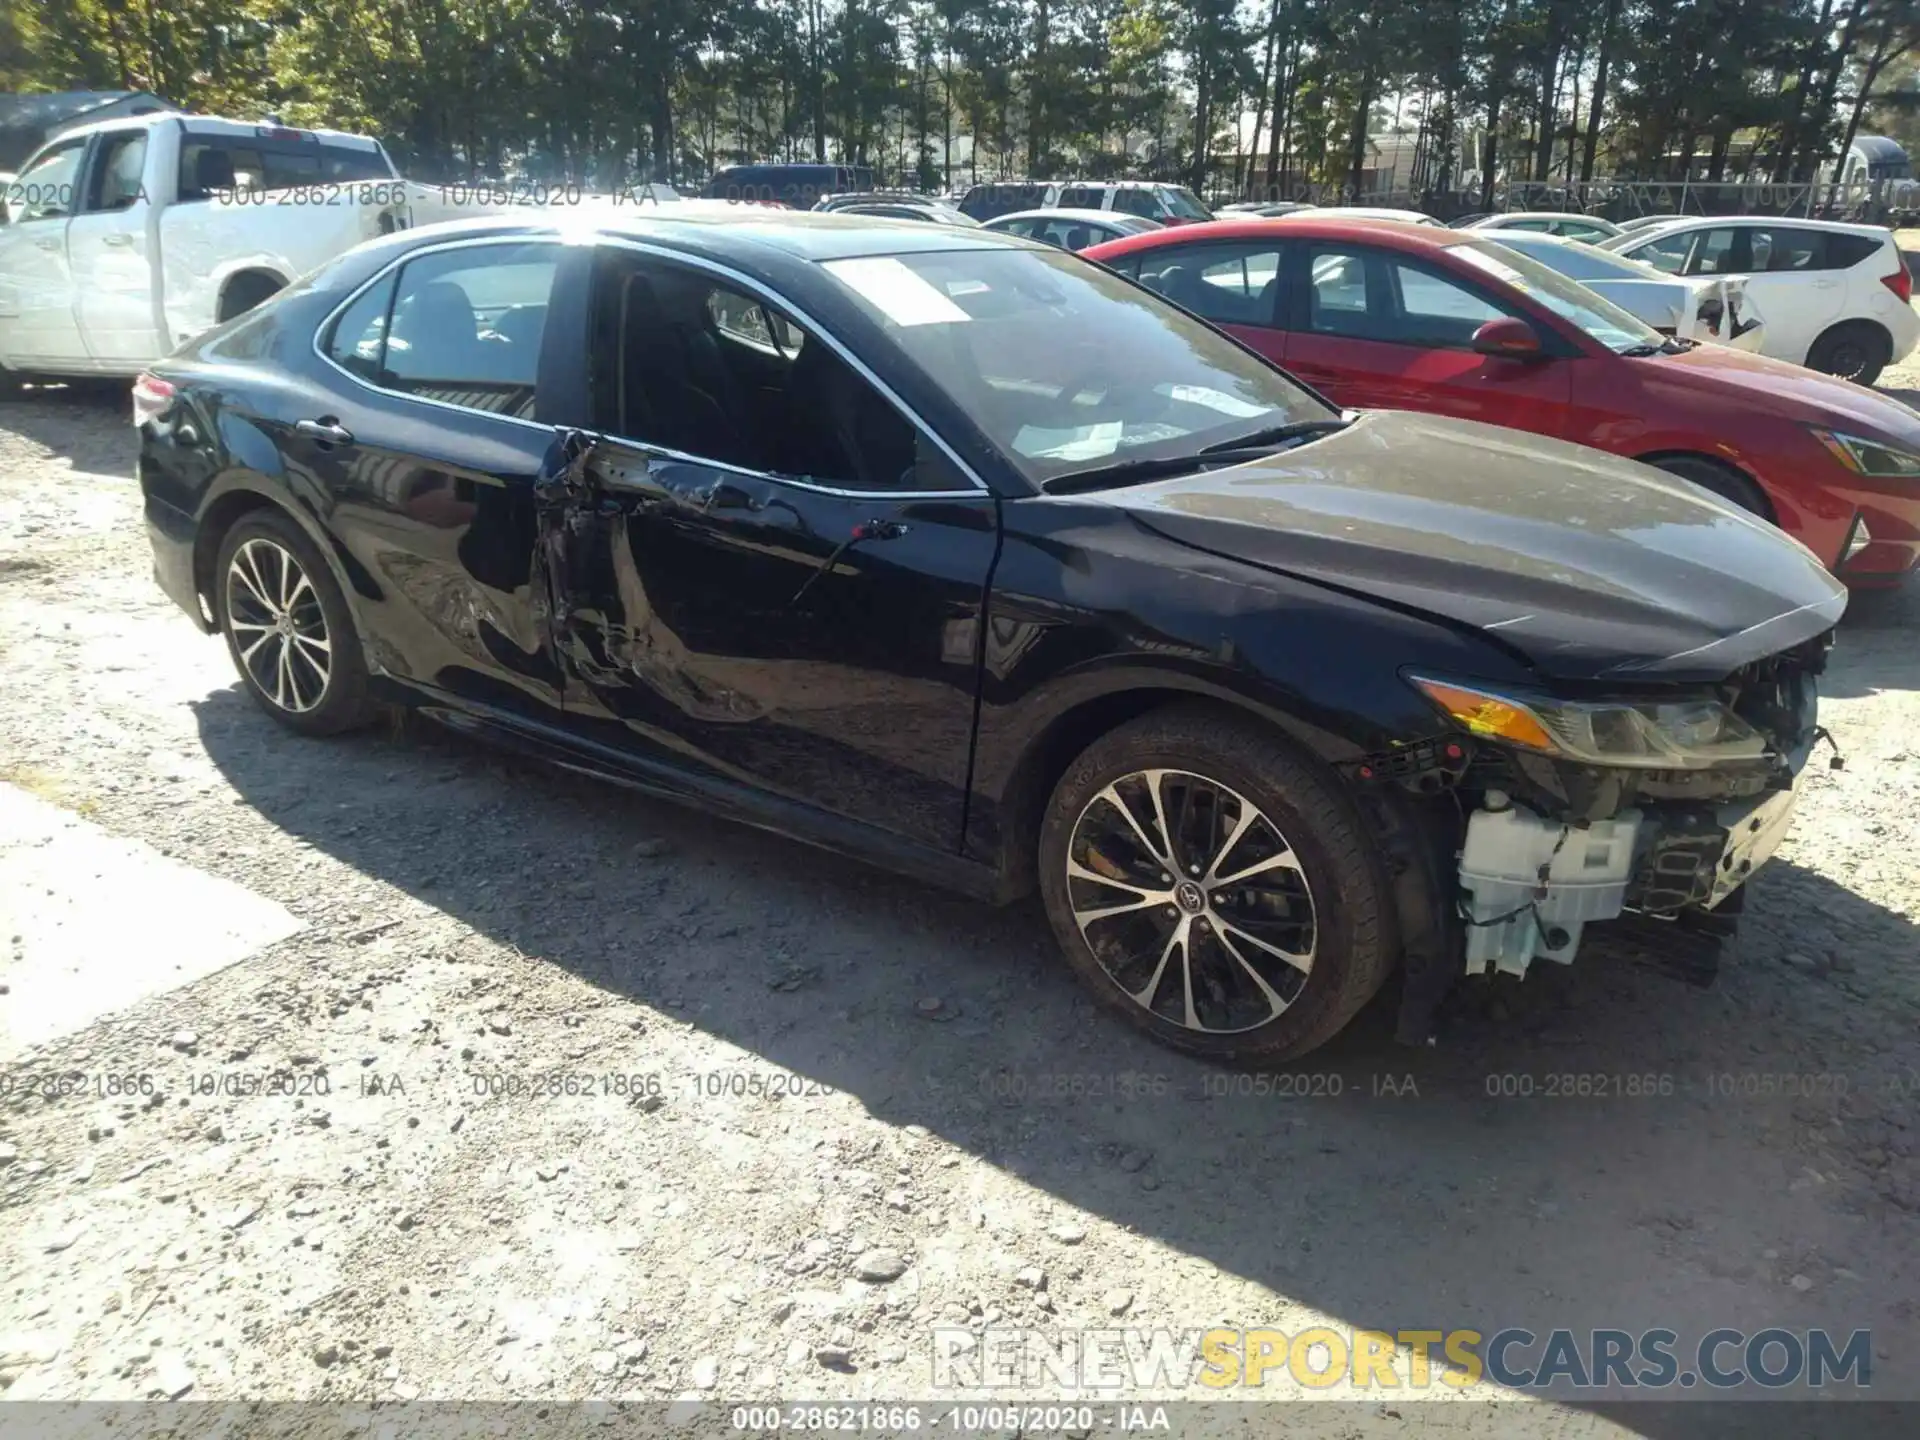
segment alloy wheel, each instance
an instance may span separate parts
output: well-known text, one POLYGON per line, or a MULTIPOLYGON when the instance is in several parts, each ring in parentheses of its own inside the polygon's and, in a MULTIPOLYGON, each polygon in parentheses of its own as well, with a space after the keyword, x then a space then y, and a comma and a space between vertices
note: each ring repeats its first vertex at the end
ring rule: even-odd
POLYGON ((326 695, 333 664, 330 637, 318 593, 291 551, 269 539, 255 537, 247 540, 234 552, 227 571, 225 589, 226 616, 240 661, 260 692, 277 707, 293 714, 314 710, 326 695))
POLYGON ((1067 849, 1067 892, 1072 915, 1083 939, 1108 978, 1131 1000, 1159 1019, 1205 1034, 1229 1034, 1255 1029, 1274 1020, 1300 997, 1313 967, 1318 930, 1312 893, 1296 853, 1273 821, 1245 796, 1217 780, 1178 769, 1147 769, 1126 774, 1099 790, 1078 815, 1067 849))

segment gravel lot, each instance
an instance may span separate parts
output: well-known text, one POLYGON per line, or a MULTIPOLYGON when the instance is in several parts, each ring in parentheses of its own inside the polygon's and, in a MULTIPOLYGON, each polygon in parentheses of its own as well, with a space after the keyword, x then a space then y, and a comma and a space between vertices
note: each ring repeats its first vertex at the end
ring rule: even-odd
MULTIPOLYGON (((419 722, 324 744, 285 735, 245 701, 218 640, 199 636, 152 584, 121 399, 53 394, 0 408, 0 780, 89 833, 136 843, 284 908, 298 929, 231 965, 173 984, 167 922, 77 882, 119 939, 113 1013, 0 1060, 0 1383, 9 1399, 933 1397, 936 1327, 1374 1327, 1871 1328, 1879 1395, 1919 1399, 1920 1059, 1920 590, 1857 599, 1846 620, 1822 715, 1849 760, 1845 771, 1810 770, 1792 837, 1755 884, 1745 930, 1713 990, 1694 989, 1594 948, 1572 969, 1456 991, 1437 1050, 1395 1048, 1384 1006, 1292 1075, 1286 1096, 1248 1093, 1094 1015, 1063 971, 1037 909, 988 910, 771 838, 504 758, 419 722), (1668 1095, 1548 1098, 1556 1074, 1671 1077, 1668 1095), (303 1094, 205 1093, 269 1070, 298 1075, 303 1094), (585 1077, 535 1095, 503 1092, 545 1076, 585 1077), (1531 1098, 1490 1098, 1506 1075, 1531 1098)), ((1615 1402, 1496 1407, 1526 1435, 1691 1435, 1666 1409, 1615 1402)), ((1482 1405, 1423 1406, 1423 1434, 1489 1434, 1482 1405)), ((0 983, 25 962, 25 916, 0 916, 0 983)), ((0 868, 29 863, 30 840, 0 840, 0 868)), ((1327 1434, 1333 1422, 1288 1416, 1287 1433, 1327 1434)), ((1920 368, 1886 377, 1920 402, 1920 368)), ((1262 1394, 1302 1394, 1280 1369, 1262 1394)), ((993 1398, 1062 1394, 1041 1382, 993 1398)))

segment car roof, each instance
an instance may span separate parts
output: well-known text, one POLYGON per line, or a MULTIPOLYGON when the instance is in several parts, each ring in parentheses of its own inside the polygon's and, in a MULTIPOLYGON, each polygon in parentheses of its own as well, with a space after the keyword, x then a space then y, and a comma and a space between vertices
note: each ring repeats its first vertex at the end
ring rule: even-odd
POLYGON ((1294 223, 1308 217, 1343 215, 1351 219, 1388 220, 1429 227, 1438 227, 1441 223, 1422 212, 1402 208, 1353 206, 1314 206, 1279 217, 1294 223))
POLYGON ((661 205, 631 205, 611 201, 570 206, 553 215, 536 208, 505 215, 456 220, 402 232, 409 236, 444 241, 501 234, 552 233, 604 236, 662 243, 698 256, 724 261, 730 256, 783 257, 806 261, 986 248, 1032 249, 1032 242, 979 227, 966 228, 876 217, 786 209, 775 205, 684 199, 661 205))
POLYGON ((261 131, 284 130, 369 151, 378 150, 377 141, 365 134, 318 127, 283 125, 262 121, 241 121, 174 111, 159 111, 110 118, 62 129, 48 140, 68 140, 101 132, 153 127, 167 122, 181 121, 189 137, 218 136, 240 139, 270 139, 261 131))
POLYGON ((1073 207, 1043 207, 1008 213, 986 223, 994 225, 1017 219, 1056 219, 1082 223, 1096 223, 1107 226, 1112 226, 1120 223, 1127 218, 1124 213, 1073 207))
POLYGON ((1296 241, 1301 239, 1360 240, 1411 253, 1449 248, 1487 237, 1435 226, 1376 219, 1339 219, 1339 211, 1299 212, 1287 218, 1283 228, 1269 219, 1225 219, 1164 228, 1106 242, 1090 251, 1097 258, 1117 257, 1166 245, 1210 241, 1296 241))
MULTIPOLYGON (((1589 242, 1544 231, 1521 230, 1509 235, 1500 235, 1498 243, 1506 244, 1511 242, 1524 243, 1543 242, 1550 245, 1563 246, 1583 246, 1589 249, 1593 248, 1589 242)), ((1509 229, 1513 227, 1493 227, 1476 226, 1464 228, 1482 231, 1489 229, 1509 229)))
POLYGON ((1640 236, 1674 233, 1729 225, 1760 225, 1858 235, 1891 239, 1891 232, 1884 226, 1790 216, 1749 215, 1688 216, 1645 227, 1631 233, 1640 236))
POLYGON ((1576 212, 1536 211, 1521 211, 1490 214, 1473 223, 1480 228, 1502 228, 1510 222, 1521 220, 1560 220, 1595 223, 1605 227, 1614 224, 1602 217, 1576 212))

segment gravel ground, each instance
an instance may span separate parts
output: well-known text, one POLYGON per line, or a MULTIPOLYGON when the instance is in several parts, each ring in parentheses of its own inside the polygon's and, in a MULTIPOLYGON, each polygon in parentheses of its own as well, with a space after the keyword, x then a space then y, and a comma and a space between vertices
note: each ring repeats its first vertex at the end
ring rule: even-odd
MULTIPOLYGON (((1880 1395, 1919 1393, 1919 1089, 1920 591, 1858 599, 1845 621, 1823 713, 1849 764, 1810 771, 1792 837, 1755 883, 1745 929, 1713 990, 1697 990, 1593 948, 1575 967, 1458 991, 1437 1050, 1396 1049, 1383 1006, 1292 1075, 1285 1095, 1251 1094, 1099 1017, 1077 995, 1034 908, 994 912, 753 832, 508 760, 417 721, 331 743, 292 738, 245 701, 218 640, 199 636, 152 584, 121 400, 51 396, 0 409, 0 780, 285 908, 301 928, 237 964, 140 1000, 0 1067, 0 1381, 10 1399, 936 1397, 936 1327, 1468 1326, 1872 1329, 1880 1395), (300 1094, 206 1094, 207 1077, 300 1076, 300 1094), (1613 1077, 1603 1097, 1548 1097, 1559 1074, 1613 1077), (495 1094, 496 1082, 558 1076, 550 1094, 495 1094), (1619 1076, 1672 1077, 1644 1098, 1617 1093, 1619 1076), (86 1076, 85 1094, 41 1095, 42 1079, 86 1076)), ((1526 1406, 1527 1435, 1682 1435, 1646 1405, 1526 1406)), ((1425 1433, 1488 1434, 1479 1405, 1426 1406, 1425 1433)), ((130 913, 116 918, 133 968, 155 940, 130 913)), ((994 1398, 1063 1394, 1044 1380, 994 1398)), ((1920 368, 1887 377, 1920 399, 1920 368)), ((1301 1394, 1278 1370, 1262 1394, 1301 1394)))

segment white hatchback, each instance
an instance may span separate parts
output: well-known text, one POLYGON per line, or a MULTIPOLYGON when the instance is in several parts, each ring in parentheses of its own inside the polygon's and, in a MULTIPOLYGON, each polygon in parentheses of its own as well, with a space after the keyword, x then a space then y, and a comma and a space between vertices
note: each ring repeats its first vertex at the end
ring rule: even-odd
POLYGON ((1889 231, 1879 227, 1803 219, 1748 217, 1697 217, 1630 232, 1600 242, 1598 247, 1676 275, 1745 279, 1747 292, 1768 322, 1762 353, 1865 384, 1872 384, 1886 365, 1902 360, 1920 345, 1920 316, 1912 307, 1913 278, 1889 231))

